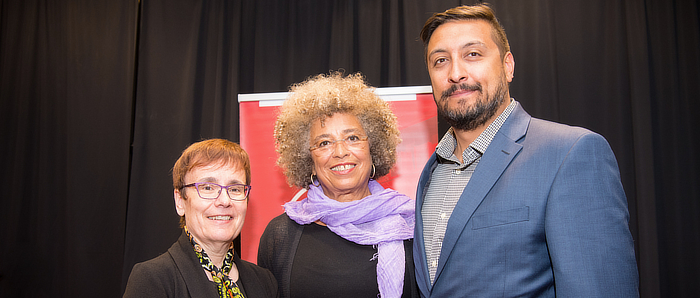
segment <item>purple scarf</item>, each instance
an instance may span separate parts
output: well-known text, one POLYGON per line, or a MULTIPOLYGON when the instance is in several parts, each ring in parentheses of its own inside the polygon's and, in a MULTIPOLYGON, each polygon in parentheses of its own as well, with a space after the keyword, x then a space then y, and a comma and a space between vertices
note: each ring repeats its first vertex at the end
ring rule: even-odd
POLYGON ((345 239, 361 245, 378 245, 377 280, 381 297, 386 298, 400 297, 403 291, 403 286, 405 270, 405 254, 403 240, 413 238, 415 219, 415 203, 412 199, 389 188, 385 189, 376 181, 370 180, 368 184, 371 195, 359 200, 348 202, 339 202, 327 197, 320 186, 309 185, 308 197, 300 201, 289 202, 284 205, 286 213, 289 217, 299 224, 304 225, 320 220, 327 225, 330 230, 345 239))

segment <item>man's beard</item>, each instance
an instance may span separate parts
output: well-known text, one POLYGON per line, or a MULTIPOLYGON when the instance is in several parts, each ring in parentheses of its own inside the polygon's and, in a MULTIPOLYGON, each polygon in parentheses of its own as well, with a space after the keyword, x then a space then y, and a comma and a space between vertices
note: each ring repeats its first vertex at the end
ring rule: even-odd
POLYGON ((498 85, 495 92, 487 98, 480 83, 469 85, 465 83, 453 85, 442 93, 440 101, 437 102, 438 114, 448 122, 454 129, 466 131, 471 131, 481 126, 494 116, 498 109, 500 104, 504 102, 507 92, 507 86, 505 80, 501 80, 498 85), (465 99, 459 99, 457 103, 459 107, 450 110, 448 107, 449 96, 453 93, 459 90, 477 91, 480 93, 472 107, 462 109, 465 99))

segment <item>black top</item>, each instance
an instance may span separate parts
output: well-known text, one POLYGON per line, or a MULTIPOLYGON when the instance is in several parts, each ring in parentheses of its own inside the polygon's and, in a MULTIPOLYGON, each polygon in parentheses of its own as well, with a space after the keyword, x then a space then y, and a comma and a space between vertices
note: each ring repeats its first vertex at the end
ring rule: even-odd
MULTIPOLYGON (((293 262, 296 260, 296 254, 300 253, 299 244, 302 237, 302 233, 307 225, 299 225, 284 213, 270 221, 265 230, 261 238, 258 253, 258 265, 271 271, 277 280, 279 287, 280 298, 285 298, 292 297, 290 289, 297 285, 292 285, 291 279, 293 262)), ((415 276, 412 248, 413 246, 413 239, 408 240, 404 240, 405 260, 404 289, 401 297, 419 297, 415 276)), ((376 288, 376 269, 371 276, 376 288)))
POLYGON ((309 224, 304 227, 292 267, 290 292, 292 297, 331 297, 344 298, 367 297, 376 298, 379 293, 377 282, 376 268, 377 262, 376 256, 377 250, 373 245, 360 245, 345 239, 332 232, 327 227, 316 224, 309 224))

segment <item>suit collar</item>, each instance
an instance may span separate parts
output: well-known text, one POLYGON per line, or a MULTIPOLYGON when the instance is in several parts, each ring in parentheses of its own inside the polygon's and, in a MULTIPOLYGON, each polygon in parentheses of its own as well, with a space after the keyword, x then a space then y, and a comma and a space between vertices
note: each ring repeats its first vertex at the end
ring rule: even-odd
POLYGON ((414 237, 415 240, 413 244, 416 281, 418 285, 419 291, 421 291, 421 297, 425 297, 429 296, 429 292, 427 293, 422 292, 426 289, 430 289, 431 285, 429 280, 430 276, 428 270, 425 249, 425 245, 423 233, 422 208, 425 192, 427 189, 425 187, 433 171, 437 166, 437 154, 434 152, 429 159, 420 176, 416 196, 416 210, 415 208, 416 219, 414 237))
POLYGON ((516 105, 517 104, 511 114, 501 128, 498 133, 515 142, 519 142, 521 138, 525 136, 530 122, 532 118, 522 107, 520 103, 516 101, 516 105))
POLYGON ((216 289, 208 279, 205 272, 195 254, 192 246, 185 232, 183 231, 177 242, 167 251, 172 257, 183 279, 184 279, 191 297, 218 295, 216 289))
MULTIPOLYGON (((438 282, 440 274, 450 256, 459 237, 475 211, 505 170, 523 147, 518 143, 525 135, 532 117, 524 111, 518 102, 511 114, 496 135, 481 159, 470 181, 464 190, 448 222, 436 275, 436 282, 438 282)), ((418 255, 416 259, 420 266, 416 267, 417 278, 422 277, 418 282, 426 288, 430 287, 429 277, 425 255, 425 244, 422 240, 423 234, 422 220, 418 219, 417 224, 416 237, 421 237, 417 247, 418 255)), ((420 178, 417 199, 417 216, 423 216, 419 210, 422 206, 424 188, 436 164, 436 157, 433 153, 420 178)))

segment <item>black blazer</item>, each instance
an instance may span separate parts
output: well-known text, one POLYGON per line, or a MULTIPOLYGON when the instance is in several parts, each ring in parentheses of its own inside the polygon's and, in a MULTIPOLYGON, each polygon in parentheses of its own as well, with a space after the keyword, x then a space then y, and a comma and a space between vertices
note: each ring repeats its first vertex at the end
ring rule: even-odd
MULTIPOLYGON (((125 292, 123 297, 208 297, 217 298, 218 294, 215 284, 209 280, 194 252, 193 248, 184 231, 177 241, 170 247, 168 251, 153 259, 134 265, 127 284, 125 292)), ((267 297, 279 297, 277 290, 277 282, 270 271, 243 260, 235 253, 234 262, 239 272, 239 279, 237 283, 246 298, 267 297)))

